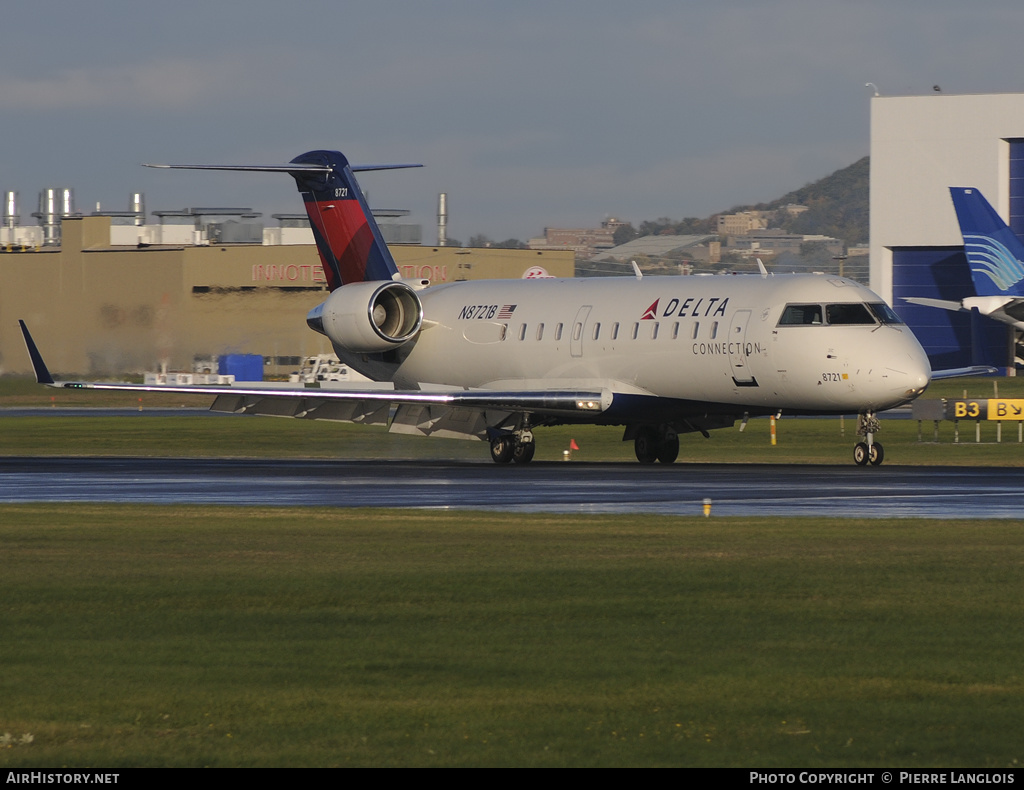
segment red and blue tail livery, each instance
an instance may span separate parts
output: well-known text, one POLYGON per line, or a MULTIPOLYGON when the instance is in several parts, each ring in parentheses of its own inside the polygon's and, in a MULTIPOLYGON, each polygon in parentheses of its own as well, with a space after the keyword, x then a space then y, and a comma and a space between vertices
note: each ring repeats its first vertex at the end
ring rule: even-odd
POLYGON ((286 172, 293 176, 302 195, 329 288, 332 292, 346 284, 371 281, 385 281, 399 278, 397 267, 354 176, 354 172, 422 167, 415 164, 351 165, 340 151, 318 150, 305 153, 282 165, 146 165, 159 168, 270 172, 286 172))
POLYGON ((305 205, 328 284, 331 292, 344 284, 368 281, 391 280, 399 275, 396 265, 353 174, 353 169, 341 152, 321 150, 308 152, 292 160, 292 164, 315 165, 324 168, 318 171, 302 170, 292 171, 305 205))

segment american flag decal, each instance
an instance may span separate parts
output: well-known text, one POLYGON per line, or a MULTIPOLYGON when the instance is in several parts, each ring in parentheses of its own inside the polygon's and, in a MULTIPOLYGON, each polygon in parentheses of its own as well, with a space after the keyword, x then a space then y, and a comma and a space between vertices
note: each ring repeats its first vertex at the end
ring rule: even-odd
POLYGON ((517 305, 503 305, 500 309, 497 315, 497 319, 510 319, 517 305))

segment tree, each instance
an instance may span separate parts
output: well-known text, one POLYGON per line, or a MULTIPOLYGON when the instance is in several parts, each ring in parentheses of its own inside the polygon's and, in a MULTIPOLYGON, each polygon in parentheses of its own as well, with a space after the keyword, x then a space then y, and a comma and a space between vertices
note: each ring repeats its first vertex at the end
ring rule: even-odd
POLYGON ((639 237, 637 230, 633 227, 632 223, 626 223, 621 225, 614 231, 613 238, 615 245, 622 245, 639 237))
POLYGON ((469 243, 469 247, 474 248, 520 249, 528 249, 527 245, 515 238, 510 238, 500 242, 495 241, 483 234, 478 234, 470 237, 469 243))

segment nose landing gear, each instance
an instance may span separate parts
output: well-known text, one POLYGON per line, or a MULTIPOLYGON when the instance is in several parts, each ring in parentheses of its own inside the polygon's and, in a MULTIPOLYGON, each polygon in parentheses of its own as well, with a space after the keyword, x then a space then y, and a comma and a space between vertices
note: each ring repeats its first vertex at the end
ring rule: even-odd
POLYGON ((874 434, 880 430, 880 424, 874 412, 868 412, 859 416, 857 434, 865 437, 865 441, 858 442, 854 448, 854 460, 857 465, 862 466, 870 465, 877 466, 883 462, 884 456, 884 451, 881 443, 874 441, 874 434))

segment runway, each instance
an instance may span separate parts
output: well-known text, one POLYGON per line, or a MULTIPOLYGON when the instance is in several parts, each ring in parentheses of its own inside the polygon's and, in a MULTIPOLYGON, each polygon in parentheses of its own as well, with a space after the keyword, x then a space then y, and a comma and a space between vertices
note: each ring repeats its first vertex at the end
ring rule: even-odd
POLYGON ((604 463, 536 463, 525 466, 446 462, 124 458, 0 457, 0 502, 111 502, 244 505, 482 509, 508 512, 701 514, 704 498, 711 498, 714 515, 748 515, 844 517, 1020 518, 1024 469, 981 467, 884 467, 678 464, 672 466, 604 463))

